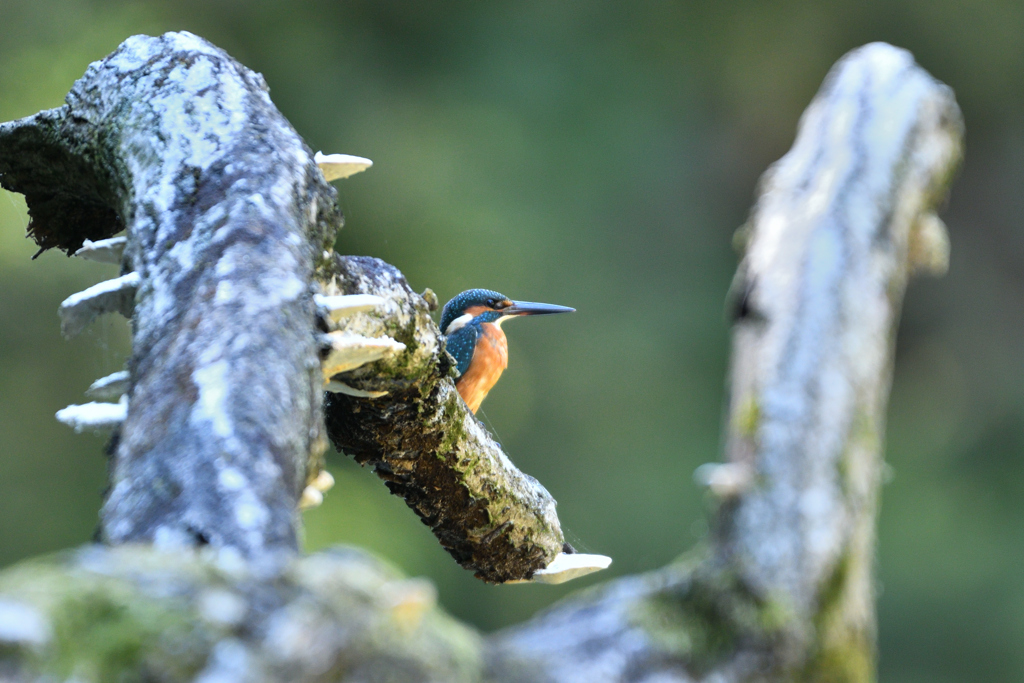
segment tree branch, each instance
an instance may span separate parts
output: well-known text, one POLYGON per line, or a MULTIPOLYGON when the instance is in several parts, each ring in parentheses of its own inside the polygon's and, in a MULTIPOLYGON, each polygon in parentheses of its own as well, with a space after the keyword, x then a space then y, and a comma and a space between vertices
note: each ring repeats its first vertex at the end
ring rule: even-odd
POLYGON ((736 313, 726 465, 704 466, 698 473, 719 500, 708 550, 654 574, 622 580, 558 608, 534 622, 496 637, 492 667, 499 680, 526 680, 515 672, 529 666, 539 680, 622 681, 663 673, 677 680, 872 680, 874 675, 874 592, 871 577, 884 419, 898 318, 907 276, 916 269, 943 270, 949 244, 934 211, 960 158, 962 122, 951 91, 924 72, 906 52, 878 42, 851 52, 836 65, 802 119, 793 149, 764 175, 757 204, 744 234, 744 253, 734 285, 736 313))
POLYGON ((251 557, 297 550, 296 501, 304 485, 309 459, 322 453, 321 382, 316 360, 312 279, 314 263, 341 223, 334 191, 323 178, 306 145, 270 101, 264 80, 203 39, 181 32, 157 38, 133 37, 102 61, 93 64, 67 96, 67 105, 0 127, 0 170, 5 188, 25 193, 32 219, 30 232, 41 246, 76 251, 86 239, 105 238, 123 226, 129 230, 124 267, 138 273, 128 411, 114 450, 109 492, 102 511, 102 535, 108 542, 155 541, 175 545, 211 544, 235 547, 251 557), (66 213, 76 204, 102 208, 66 213))
POLYGON ((335 257, 333 278, 325 284, 328 294, 372 294, 383 297, 387 303, 369 312, 345 318, 344 331, 370 338, 387 336, 402 342, 406 348, 403 353, 339 376, 347 386, 364 392, 387 393, 377 399, 343 393, 330 393, 325 405, 328 434, 337 448, 364 464, 370 464, 392 492, 402 497, 433 531, 441 543, 458 562, 484 580, 497 583, 528 578, 549 566, 562 550, 564 542, 552 496, 535 480, 517 469, 463 402, 449 376, 452 364, 425 300, 411 290, 400 272, 380 260, 362 257, 335 257))
POLYGON ((231 553, 211 548, 168 552, 128 544, 114 548, 86 547, 22 563, 0 573, 0 680, 9 683, 73 680, 92 683, 119 681, 187 681, 229 683, 322 683, 326 681, 400 681, 404 683, 467 683, 481 680, 480 636, 443 613, 436 605, 436 590, 427 580, 403 578, 395 569, 358 550, 344 547, 298 559, 276 576, 263 576, 231 553))

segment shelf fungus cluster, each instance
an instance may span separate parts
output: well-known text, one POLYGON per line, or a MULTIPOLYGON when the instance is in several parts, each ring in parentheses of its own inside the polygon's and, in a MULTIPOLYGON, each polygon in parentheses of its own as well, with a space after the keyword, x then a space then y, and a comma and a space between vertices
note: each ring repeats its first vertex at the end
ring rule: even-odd
MULTIPOLYGON (((333 390, 337 382, 331 382, 331 377, 340 372, 358 367, 379 359, 389 352, 400 351, 403 346, 389 339, 374 340, 356 339, 333 328, 344 317, 371 309, 383 301, 379 297, 370 296, 331 297, 315 294, 313 298, 321 325, 328 330, 321 341, 321 365, 325 386, 328 391, 333 390)), ((327 182, 345 178, 370 168, 373 162, 367 158, 346 154, 335 154, 325 155, 318 151, 313 158, 327 182)), ((324 494, 333 487, 335 482, 333 476, 324 468, 320 457, 314 457, 307 475, 307 483, 298 501, 299 510, 322 505, 324 494)), ((323 452, 318 446, 317 455, 323 452)))
MULTIPOLYGON (((372 338, 346 332, 338 326, 347 317, 370 310, 384 302, 383 298, 372 295, 325 296, 317 294, 314 299, 322 326, 329 330, 321 336, 321 367, 326 391, 346 393, 356 396, 375 398, 382 396, 387 392, 365 392, 350 387, 341 380, 332 378, 404 350, 406 346, 388 337, 372 338)), ((320 505, 323 501, 323 494, 334 485, 333 476, 325 469, 320 469, 310 480, 299 500, 299 507, 303 509, 320 505)), ((331 175, 325 169, 325 176, 331 180, 331 175)), ((335 157, 347 157, 347 155, 331 155, 335 157)))
MULTIPOLYGON (((128 318, 132 315, 135 295, 140 281, 139 274, 132 272, 120 277, 102 282, 65 299, 59 307, 62 334, 67 338, 76 336, 103 313, 117 312, 128 318)), ((95 381, 86 392, 87 397, 101 400, 79 405, 72 405, 57 412, 56 419, 72 428, 77 432, 88 431, 104 432, 116 429, 124 422, 128 408, 127 394, 129 378, 128 371, 120 371, 95 381)), ((127 237, 120 236, 95 242, 88 240, 74 253, 75 257, 111 264, 121 264, 127 237)))
MULTIPOLYGON (((371 295, 327 296, 317 294, 313 297, 322 326, 328 328, 321 341, 324 382, 327 391, 339 391, 359 396, 380 396, 385 392, 361 392, 331 378, 404 349, 404 345, 389 338, 374 339, 346 333, 335 328, 345 316, 369 310, 383 302, 382 298, 371 295)), ((119 313, 130 320, 141 279, 137 272, 129 272, 119 277, 101 282, 66 298, 59 307, 62 334, 69 339, 78 335, 100 316, 107 313, 119 313)), ((97 400, 84 404, 71 405, 55 413, 57 420, 77 431, 110 432, 121 426, 127 416, 130 373, 125 369, 97 380, 85 391, 86 396, 97 400)), ((129 238, 123 235, 95 241, 85 238, 81 247, 74 252, 75 257, 125 268, 124 253, 129 238)), ((317 151, 314 159, 327 181, 346 178, 372 166, 372 160, 345 154, 325 155, 317 151)), ((324 493, 334 486, 334 479, 328 471, 317 466, 312 468, 298 504, 300 510, 322 504, 324 493)))

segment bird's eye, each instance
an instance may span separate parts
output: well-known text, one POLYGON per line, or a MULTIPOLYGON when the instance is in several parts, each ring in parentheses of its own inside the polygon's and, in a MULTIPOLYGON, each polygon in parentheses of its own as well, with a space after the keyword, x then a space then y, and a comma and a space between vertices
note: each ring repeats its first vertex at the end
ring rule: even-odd
POLYGON ((487 306, 491 308, 497 308, 497 300, 493 298, 491 298, 486 301, 487 306))

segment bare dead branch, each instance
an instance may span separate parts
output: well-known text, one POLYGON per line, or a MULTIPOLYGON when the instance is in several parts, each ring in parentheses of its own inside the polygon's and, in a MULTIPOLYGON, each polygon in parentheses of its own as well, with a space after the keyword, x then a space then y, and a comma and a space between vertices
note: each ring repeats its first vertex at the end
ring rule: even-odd
POLYGON ((617 581, 496 638, 492 668, 499 681, 626 681, 661 676, 679 681, 873 680, 875 643, 872 565, 884 419, 898 318, 907 276, 916 269, 942 270, 948 242, 934 211, 960 158, 962 120, 950 89, 931 78, 906 52, 878 42, 853 51, 836 65, 803 117, 793 149, 765 174, 756 206, 745 232, 745 249, 734 286, 737 301, 726 464, 701 469, 701 476, 720 499, 708 550, 656 573, 617 581))

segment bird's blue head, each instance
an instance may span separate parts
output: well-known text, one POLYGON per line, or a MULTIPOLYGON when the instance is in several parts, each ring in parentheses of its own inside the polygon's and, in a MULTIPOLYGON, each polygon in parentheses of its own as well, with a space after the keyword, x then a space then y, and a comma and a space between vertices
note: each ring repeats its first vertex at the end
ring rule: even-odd
POLYGON ((469 323, 497 322, 499 326, 502 320, 513 316, 534 315, 573 312, 575 309, 567 307, 541 303, 514 301, 496 291, 484 289, 470 289, 459 294, 448 302, 443 309, 440 326, 443 334, 451 334, 469 323))

